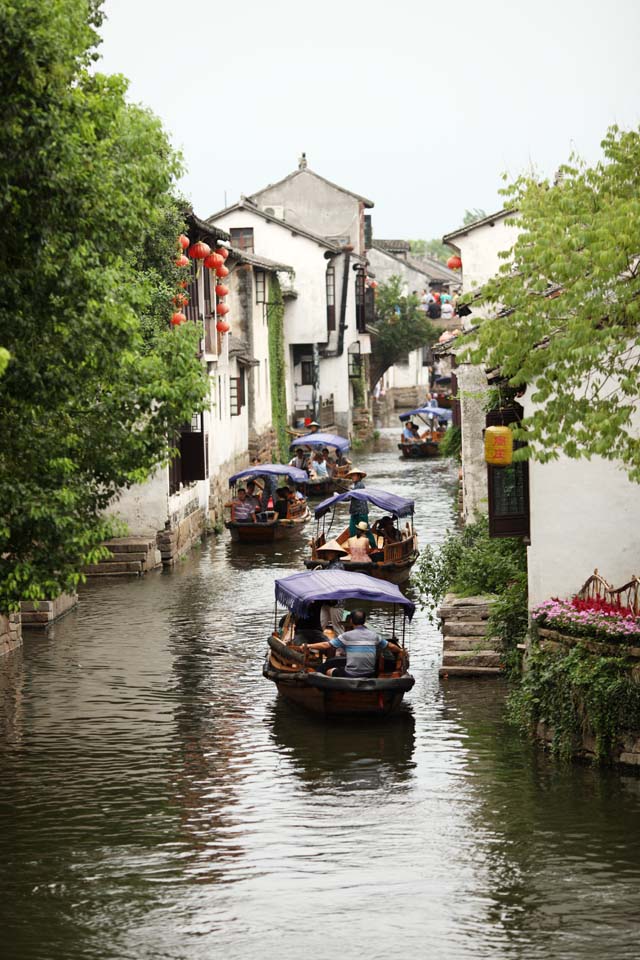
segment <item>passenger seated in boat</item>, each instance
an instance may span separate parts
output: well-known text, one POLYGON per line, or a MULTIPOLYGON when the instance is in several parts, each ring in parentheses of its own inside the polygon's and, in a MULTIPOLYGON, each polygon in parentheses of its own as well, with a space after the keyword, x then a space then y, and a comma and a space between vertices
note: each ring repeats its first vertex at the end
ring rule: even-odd
POLYGON ((328 447, 321 450, 327 469, 328 475, 332 477, 335 475, 335 458, 331 457, 328 447))
POLYGON ((310 605, 306 615, 297 617, 295 622, 294 635, 295 645, 306 644, 324 640, 325 638, 321 628, 320 611, 322 604, 318 601, 314 601, 310 605))
POLYGON ((327 661, 323 669, 327 676, 354 678, 374 677, 376 672, 377 658, 379 652, 388 649, 399 657, 404 654, 400 646, 384 639, 372 630, 366 627, 366 615, 364 610, 354 610, 351 614, 353 628, 335 638, 321 642, 308 644, 308 650, 331 651, 343 651, 346 655, 346 662, 342 665, 327 661))
POLYGON ((402 533, 394 525, 392 516, 384 516, 374 523, 372 528, 375 535, 383 536, 384 544, 391 543, 396 543, 402 541, 402 533))
POLYGON ((413 430, 414 424, 407 422, 404 427, 402 433, 402 442, 413 442, 415 439, 415 435, 413 430))
POLYGON ((367 523, 363 521, 357 524, 358 528, 355 536, 349 538, 346 543, 349 554, 348 560, 351 562, 366 563, 371 563, 372 559, 371 555, 372 551, 372 547, 368 536, 369 532, 367 523))
POLYGON ((300 447, 296 449, 295 456, 289 461, 289 465, 295 467, 299 469, 306 470, 308 458, 303 449, 300 447))
POLYGON ((286 519, 289 507, 288 491, 288 487, 281 487, 276 489, 273 506, 277 519, 286 519))
POLYGON ((321 605, 320 612, 320 622, 321 628, 328 639, 341 635, 344 631, 343 609, 338 601, 329 601, 321 605))
POLYGON ((255 508, 256 512, 260 510, 261 506, 261 492, 262 492, 253 479, 249 479, 246 484, 247 502, 251 503, 255 508))
POLYGON ((343 559, 348 557, 348 551, 343 548, 337 540, 331 540, 316 549, 316 553, 319 559, 327 562, 325 569, 344 569, 343 559))
POLYGON ((237 492, 237 498, 232 503, 232 517, 234 521, 241 523, 255 522, 255 506, 248 500, 245 488, 240 487, 237 492))
POLYGON ((323 479, 328 478, 329 474, 322 452, 318 452, 314 456, 309 466, 312 476, 316 479, 323 479))

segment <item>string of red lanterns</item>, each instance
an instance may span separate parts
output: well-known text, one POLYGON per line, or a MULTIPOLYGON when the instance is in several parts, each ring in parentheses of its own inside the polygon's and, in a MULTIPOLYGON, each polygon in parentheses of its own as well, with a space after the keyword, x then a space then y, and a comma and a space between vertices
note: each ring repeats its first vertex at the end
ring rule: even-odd
MULTIPOLYGON (((203 241, 197 241, 191 244, 188 236, 180 234, 177 241, 178 248, 182 251, 175 261, 176 267, 183 268, 189 266, 192 261, 198 262, 196 277, 199 275, 200 265, 212 270, 219 281, 225 278, 231 273, 224 263, 230 254, 226 246, 219 244, 213 253, 208 244, 203 241)), ((216 301, 215 312, 217 319, 216 328, 219 333, 228 333, 231 327, 225 318, 229 311, 229 306, 224 302, 224 298, 229 295, 229 287, 217 281, 215 288, 216 301)), ((188 304, 189 298, 187 294, 178 293, 172 299, 174 306, 178 308, 171 317, 171 326, 178 326, 187 321, 187 317, 179 308, 184 307, 188 304)), ((186 290, 188 286, 188 281, 182 280, 177 283, 182 290, 186 290)))

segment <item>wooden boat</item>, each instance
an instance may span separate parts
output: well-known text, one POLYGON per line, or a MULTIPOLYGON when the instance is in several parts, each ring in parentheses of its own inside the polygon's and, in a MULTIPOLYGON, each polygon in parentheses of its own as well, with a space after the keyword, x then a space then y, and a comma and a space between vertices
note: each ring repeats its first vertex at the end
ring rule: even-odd
POLYGON ((309 479, 306 485, 306 492, 309 499, 325 498, 337 492, 344 492, 350 488, 353 482, 345 477, 333 476, 332 477, 309 479))
MULTIPOLYGON (((376 557, 369 563, 358 563, 343 557, 341 562, 346 571, 364 573, 372 577, 397 584, 406 583, 419 554, 417 536, 413 527, 414 501, 374 488, 362 488, 334 495, 317 506, 314 512, 317 522, 316 535, 311 541, 311 555, 303 561, 308 569, 329 569, 329 561, 322 556, 322 549, 327 543, 328 534, 334 522, 336 505, 342 502, 360 500, 379 507, 394 519, 400 538, 397 542, 387 542, 381 533, 373 531, 381 555, 376 557), (410 519, 402 529, 399 520, 406 517, 410 519), (326 518, 331 510, 332 515, 327 527, 326 518)), ((351 536, 347 526, 334 538, 342 547, 351 536)))
POLYGON ((436 434, 435 437, 415 442, 405 442, 403 441, 398 444, 398 448, 401 452, 403 458, 408 459, 435 457, 440 456, 440 440, 444 434, 436 434))
POLYGON ((440 444, 447 431, 440 428, 440 424, 444 421, 452 421, 452 410, 429 403, 424 406, 402 414, 399 418, 401 422, 405 422, 415 417, 420 418, 426 427, 426 431, 419 440, 405 440, 402 435, 398 447, 404 459, 427 458, 440 456, 440 444))
MULTIPOLYGON (((347 463, 336 467, 333 476, 314 478, 310 476, 306 488, 307 496, 311 499, 328 496, 334 493, 347 491, 352 486, 352 482, 347 476, 352 463, 348 461, 347 463)), ((310 454, 314 449, 323 448, 333 449, 343 456, 350 447, 350 441, 338 435, 318 432, 301 436, 292 442, 290 446, 290 451, 302 448, 310 454)))
MULTIPOLYGON (((286 517, 280 518, 272 508, 257 512, 255 520, 236 520, 234 503, 226 504, 230 511, 230 517, 225 523, 233 541, 242 543, 263 544, 293 538, 299 535, 303 526, 310 518, 307 500, 304 498, 289 502, 286 517)), ((290 484, 304 486, 308 480, 307 472, 294 467, 280 464, 260 464, 239 472, 230 478, 229 485, 233 488, 242 480, 256 479, 266 483, 272 478, 280 477, 282 481, 290 484)))
POLYGON ((402 647, 404 651, 405 621, 413 616, 414 604, 401 594, 397 586, 360 574, 337 571, 307 571, 276 581, 276 621, 278 601, 289 610, 280 629, 275 629, 268 639, 269 648, 263 666, 263 676, 275 683, 280 695, 303 708, 327 718, 354 715, 385 717, 398 709, 406 692, 413 687, 415 680, 407 671, 408 657, 378 657, 376 676, 360 678, 326 676, 322 671, 322 654, 302 647, 296 642, 295 627, 296 617, 308 615, 312 605, 330 601, 351 601, 393 605, 393 623, 391 636, 395 637, 395 621, 398 610, 402 611, 402 647))

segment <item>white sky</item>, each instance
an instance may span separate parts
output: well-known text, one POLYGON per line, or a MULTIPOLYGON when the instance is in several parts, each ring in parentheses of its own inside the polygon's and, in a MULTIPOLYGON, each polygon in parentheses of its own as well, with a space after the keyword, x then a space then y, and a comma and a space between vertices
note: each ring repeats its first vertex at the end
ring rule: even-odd
POLYGON ((375 237, 411 238, 439 236, 460 225, 465 208, 500 209, 501 173, 516 174, 531 167, 549 176, 574 148, 590 162, 600 157, 599 144, 609 124, 631 127, 640 124, 640 0, 399 0, 219 0, 198 3, 173 0, 106 0, 101 70, 122 73, 131 80, 131 99, 149 106, 162 119, 175 146, 182 150, 188 172, 180 186, 202 218, 239 199, 292 172, 303 149, 312 170, 376 202, 372 212, 375 237))

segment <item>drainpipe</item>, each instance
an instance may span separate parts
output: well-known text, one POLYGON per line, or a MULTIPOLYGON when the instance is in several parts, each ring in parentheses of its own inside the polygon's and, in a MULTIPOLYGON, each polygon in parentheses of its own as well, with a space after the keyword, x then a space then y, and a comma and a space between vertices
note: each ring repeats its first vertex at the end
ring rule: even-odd
MULTIPOLYGON (((348 292, 349 274, 350 262, 352 247, 348 246, 344 248, 344 265, 340 309, 340 316, 338 328, 338 339, 336 348, 330 350, 325 347, 319 350, 319 357, 324 359, 338 357, 342 356, 344 348, 344 335, 346 327, 346 312, 348 292)), ((315 361, 315 352, 314 354, 314 363, 315 361)))
POLYGON ((320 411, 319 407, 320 403, 320 351, 318 343, 313 343, 313 376, 312 399, 312 406, 314 419, 320 422, 320 411))

